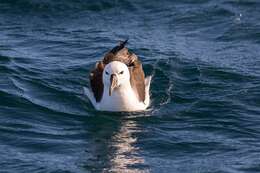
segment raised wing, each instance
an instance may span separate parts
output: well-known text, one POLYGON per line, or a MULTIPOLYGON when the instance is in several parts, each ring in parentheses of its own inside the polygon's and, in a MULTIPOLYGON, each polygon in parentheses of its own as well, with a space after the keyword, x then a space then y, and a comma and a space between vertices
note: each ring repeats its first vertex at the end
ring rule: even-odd
POLYGON ((102 76, 104 68, 104 66, 103 62, 98 62, 96 65, 95 69, 91 71, 91 72, 89 77, 92 91, 94 96, 96 100, 96 102, 100 102, 102 98, 103 94, 104 86, 102 80, 102 76))
POLYGON ((145 100, 145 78, 144 71, 143 71, 141 62, 139 60, 135 60, 129 67, 129 69, 131 76, 130 80, 131 84, 131 85, 133 89, 136 93, 140 102, 144 102, 145 100))

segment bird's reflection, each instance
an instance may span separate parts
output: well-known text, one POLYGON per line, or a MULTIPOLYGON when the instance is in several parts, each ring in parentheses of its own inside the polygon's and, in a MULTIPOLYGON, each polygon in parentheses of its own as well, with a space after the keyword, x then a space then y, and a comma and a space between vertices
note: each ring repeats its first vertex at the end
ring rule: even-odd
POLYGON ((137 125, 135 121, 128 120, 124 120, 126 121, 123 121, 120 128, 118 132, 113 135, 111 143, 111 146, 115 149, 111 159, 111 168, 110 168, 112 172, 140 172, 140 168, 138 168, 138 165, 142 165, 144 164, 144 160, 139 154, 139 148, 135 145, 137 141, 137 137, 134 136, 134 134, 141 130, 137 125))
POLYGON ((135 120, 128 119, 124 118, 115 117, 104 120, 95 120, 96 125, 92 129, 92 141, 95 143, 91 143, 90 148, 87 149, 90 158, 89 158, 85 167, 94 171, 105 172, 128 172, 132 173, 139 172, 149 172, 149 170, 145 164, 145 162, 140 153, 140 150, 137 145, 138 139, 138 133, 142 133, 142 128, 137 124, 135 120))

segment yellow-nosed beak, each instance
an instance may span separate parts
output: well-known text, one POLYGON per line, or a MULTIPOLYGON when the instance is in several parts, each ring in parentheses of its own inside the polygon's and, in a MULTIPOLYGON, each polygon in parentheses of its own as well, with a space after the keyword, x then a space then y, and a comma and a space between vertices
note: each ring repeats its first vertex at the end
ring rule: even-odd
POLYGON ((114 74, 112 74, 110 78, 110 86, 109 91, 109 95, 110 97, 113 91, 115 87, 116 88, 118 81, 117 76, 114 74))

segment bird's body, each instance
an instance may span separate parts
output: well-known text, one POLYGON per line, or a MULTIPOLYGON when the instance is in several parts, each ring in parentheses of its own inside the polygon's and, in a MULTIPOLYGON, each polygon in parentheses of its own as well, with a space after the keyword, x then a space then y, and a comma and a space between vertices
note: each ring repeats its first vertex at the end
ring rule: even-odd
POLYGON ((126 112, 133 111, 140 111, 144 110, 149 106, 150 102, 149 90, 151 77, 149 77, 145 80, 147 81, 146 92, 146 98, 145 102, 140 102, 133 89, 132 89, 130 85, 116 89, 115 90, 111 96, 109 96, 109 89, 105 87, 101 102, 96 102, 92 92, 87 88, 84 87, 84 91, 85 95, 87 95, 90 100, 92 104, 95 108, 96 110, 117 112, 120 111, 128 111, 126 112))
POLYGON ((134 58, 131 58, 131 55, 127 57, 121 55, 125 54, 119 51, 125 47, 123 45, 122 48, 118 50, 121 57, 120 58, 114 57, 111 54, 109 58, 105 57, 103 61, 98 63, 95 69, 92 73, 90 77, 91 83, 91 90, 87 88, 84 88, 84 92, 87 96, 91 102, 95 109, 103 111, 140 111, 144 110, 149 106, 150 102, 150 97, 149 92, 151 77, 144 78, 144 73, 141 65, 135 56, 134 58), (131 63, 125 63, 125 61, 129 62, 131 63))

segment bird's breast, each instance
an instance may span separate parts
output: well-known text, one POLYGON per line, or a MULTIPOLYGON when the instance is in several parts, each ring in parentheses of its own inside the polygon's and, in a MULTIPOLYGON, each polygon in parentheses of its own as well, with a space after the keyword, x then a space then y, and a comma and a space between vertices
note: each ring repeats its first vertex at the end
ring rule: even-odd
POLYGON ((99 106, 100 110, 111 111, 133 111, 144 110, 145 108, 145 107, 144 103, 140 102, 139 102, 138 98, 132 88, 116 88, 112 93, 110 97, 109 94, 109 89, 105 88, 104 91, 102 99, 99 106))

